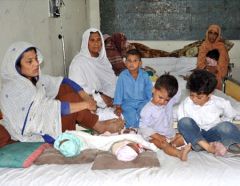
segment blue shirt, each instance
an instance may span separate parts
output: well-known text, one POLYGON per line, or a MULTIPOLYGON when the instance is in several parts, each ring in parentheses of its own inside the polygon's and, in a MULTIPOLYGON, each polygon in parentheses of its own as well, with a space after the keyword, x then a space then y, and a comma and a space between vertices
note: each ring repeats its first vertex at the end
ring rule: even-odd
POLYGON ((130 73, 128 69, 122 71, 117 81, 117 82, 114 99, 114 105, 131 104, 129 105, 135 104, 141 102, 149 101, 151 99, 152 95, 152 83, 147 73, 141 69, 139 69, 138 77, 135 80, 133 77, 130 73))

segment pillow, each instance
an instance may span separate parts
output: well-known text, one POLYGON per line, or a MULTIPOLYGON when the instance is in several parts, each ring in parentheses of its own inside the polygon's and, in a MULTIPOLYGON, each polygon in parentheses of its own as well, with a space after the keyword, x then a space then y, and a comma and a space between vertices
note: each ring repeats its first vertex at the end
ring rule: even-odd
POLYGON ((82 151, 79 155, 72 157, 66 157, 62 155, 59 151, 52 147, 51 147, 47 149, 34 161, 34 164, 38 165, 49 164, 81 164, 93 162, 96 156, 99 151, 95 149, 87 149, 82 151))
POLYGON ((4 146, 13 142, 11 139, 11 137, 7 130, 3 127, 5 126, 0 125, 0 148, 4 146))
POLYGON ((137 158, 131 161, 127 162, 117 160, 116 156, 109 152, 100 152, 97 156, 92 167, 92 170, 114 169, 123 169, 134 168, 153 167, 160 167, 160 164, 155 152, 151 151, 146 151, 140 154, 139 154, 137 158))
POLYGON ((0 148, 0 167, 20 168, 26 168, 30 166, 33 162, 44 150, 45 149, 50 147, 50 145, 46 143, 38 142, 19 142, 11 144, 10 144, 0 148))

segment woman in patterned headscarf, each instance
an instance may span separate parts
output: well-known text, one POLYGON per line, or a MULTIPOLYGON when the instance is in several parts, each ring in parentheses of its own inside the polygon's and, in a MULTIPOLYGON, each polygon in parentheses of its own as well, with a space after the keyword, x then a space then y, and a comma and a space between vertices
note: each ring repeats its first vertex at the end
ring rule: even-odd
POLYGON ((107 35, 104 35, 105 43, 105 47, 107 56, 111 64, 116 75, 119 75, 126 67, 123 61, 123 57, 125 56, 129 42, 128 44, 127 39, 124 33, 118 32, 117 33, 113 33, 112 36, 107 35))
POLYGON ((218 82, 217 88, 221 90, 222 86, 222 79, 227 75, 229 60, 229 56, 226 48, 224 44, 221 39, 221 28, 217 25, 210 25, 206 33, 206 37, 204 42, 201 45, 199 49, 197 64, 197 68, 200 69, 205 69, 209 71, 210 71, 216 75, 218 82), (206 60, 206 56, 209 51, 216 49, 217 49, 219 53, 219 59, 216 64, 212 63, 211 63, 206 60))

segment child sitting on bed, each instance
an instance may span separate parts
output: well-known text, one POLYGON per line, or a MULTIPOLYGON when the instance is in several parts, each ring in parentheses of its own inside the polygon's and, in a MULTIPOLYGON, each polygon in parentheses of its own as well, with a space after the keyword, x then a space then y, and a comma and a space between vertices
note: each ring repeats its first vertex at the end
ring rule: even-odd
POLYGON ((117 81, 117 83, 114 98, 114 104, 116 108, 116 114, 119 116, 123 114, 125 120, 125 124, 126 128, 139 128, 139 122, 140 112, 143 107, 151 98, 152 92, 151 93, 152 87, 152 83, 147 73, 140 68, 142 64, 141 57, 141 53, 135 49, 131 50, 127 51, 125 64, 127 68, 123 71, 121 73, 117 81))
POLYGON ((177 157, 182 161, 186 161, 188 153, 191 149, 191 144, 187 145, 179 150, 180 149, 175 148, 184 145, 184 141, 181 135, 176 133, 173 127, 173 106, 179 101, 180 97, 180 92, 178 92, 178 83, 175 77, 168 74, 164 74, 158 78, 153 89, 153 95, 152 100, 145 105, 141 112, 140 125, 140 132, 143 136, 145 138, 156 145, 159 148, 163 150, 166 154, 177 157))
POLYGON ((240 152, 240 131, 234 124, 230 122, 233 118, 237 116, 237 111, 231 106, 230 101, 226 100, 223 98, 213 95, 213 92, 217 85, 217 81, 215 75, 205 70, 195 70, 190 76, 187 85, 187 89, 189 89, 189 95, 180 105, 178 109, 178 130, 183 136, 187 143, 191 143, 193 150, 197 151, 201 150, 205 150, 210 153, 217 155, 224 155, 226 152, 225 146, 229 150, 233 152, 240 152))

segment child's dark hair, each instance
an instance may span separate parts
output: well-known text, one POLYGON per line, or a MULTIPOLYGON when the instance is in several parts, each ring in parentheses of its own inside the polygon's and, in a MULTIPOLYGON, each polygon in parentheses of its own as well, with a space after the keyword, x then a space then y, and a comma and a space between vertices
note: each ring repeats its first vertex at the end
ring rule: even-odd
POLYGON ((137 55, 138 56, 140 61, 141 61, 141 54, 139 50, 135 49, 130 49, 132 50, 128 50, 126 53, 126 58, 130 55, 137 55))
POLYGON ((168 97, 171 98, 177 93, 178 89, 178 82, 176 78, 168 73, 165 74, 160 76, 157 80, 154 86, 155 89, 159 90, 163 88, 168 92, 168 97))
POLYGON ((214 50, 210 50, 206 55, 206 57, 208 57, 212 59, 215 59, 217 62, 219 58, 219 54, 220 55, 218 50, 216 49, 212 49, 214 50))
POLYGON ((210 72, 209 72, 205 70, 200 70, 200 69, 198 70, 194 70, 192 74, 189 77, 187 84, 187 89, 188 89, 192 92, 199 94, 204 94, 208 95, 214 91, 217 85, 217 80, 215 75, 210 72))

